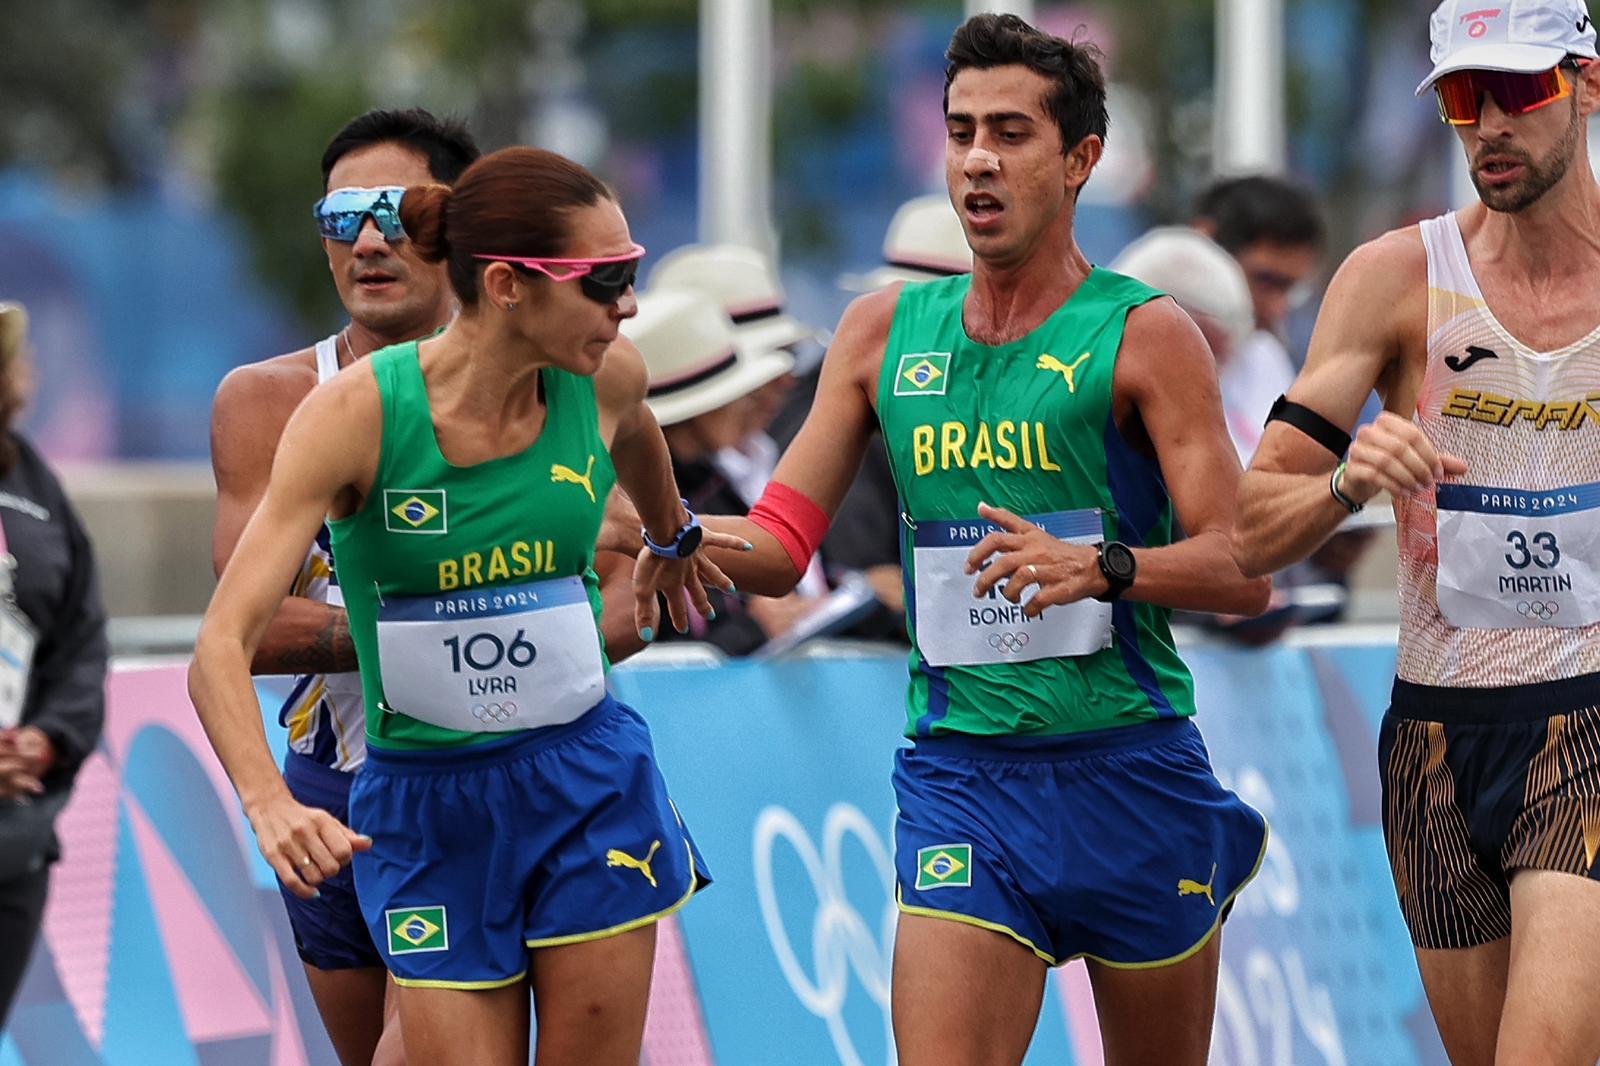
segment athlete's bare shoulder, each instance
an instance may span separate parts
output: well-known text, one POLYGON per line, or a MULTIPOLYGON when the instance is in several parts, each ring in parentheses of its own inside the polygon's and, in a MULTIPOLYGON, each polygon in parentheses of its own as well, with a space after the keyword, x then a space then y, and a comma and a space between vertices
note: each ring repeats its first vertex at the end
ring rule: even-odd
POLYGON ((877 382, 903 284, 898 283, 858 297, 846 308, 829 346, 824 373, 842 373, 862 388, 868 396, 875 396, 877 382))
POLYGON ((264 436, 273 444, 295 409, 318 383, 315 348, 306 348, 236 367, 225 376, 214 397, 212 422, 214 443, 217 436, 264 436))

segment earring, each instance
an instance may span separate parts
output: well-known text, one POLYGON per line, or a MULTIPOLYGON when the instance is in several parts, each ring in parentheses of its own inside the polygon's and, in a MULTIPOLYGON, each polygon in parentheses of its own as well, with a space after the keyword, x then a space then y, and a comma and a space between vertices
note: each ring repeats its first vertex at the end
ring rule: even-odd
POLYGON ((517 306, 515 302, 507 302, 505 306, 508 312, 514 311, 517 306))

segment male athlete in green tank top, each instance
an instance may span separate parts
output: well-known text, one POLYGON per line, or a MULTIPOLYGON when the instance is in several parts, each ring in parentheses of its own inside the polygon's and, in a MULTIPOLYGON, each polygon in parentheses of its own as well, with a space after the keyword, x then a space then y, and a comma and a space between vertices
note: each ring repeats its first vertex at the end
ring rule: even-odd
MULTIPOLYGON (((1020 341, 991 347, 967 338, 961 312, 971 283, 969 275, 903 289, 895 311, 875 401, 903 505, 902 550, 908 589, 918 587, 917 559, 934 557, 916 542, 932 524, 949 523, 946 551, 964 555, 991 527, 975 520, 980 502, 998 502, 1024 515, 1079 512, 1087 542, 1122 540, 1156 548, 1171 543, 1172 515, 1156 468, 1121 439, 1112 419, 1113 376, 1128 311, 1162 295, 1135 280, 1095 269, 1060 309, 1020 341)), ((1166 606, 1135 604, 1117 641, 1082 655, 1036 658, 1028 653, 1045 624, 997 594, 925 616, 914 594, 908 601, 908 627, 913 639, 907 733, 912 737, 936 734, 1065 734, 1194 714, 1192 679, 1173 646, 1166 606), (996 644, 994 662, 940 667, 926 656, 917 621, 922 618, 996 644)))
POLYGON ((1242 577, 1228 550, 1239 467, 1225 430, 1213 358, 1197 328, 1171 301, 1137 282, 1092 267, 1073 239, 1076 198, 1098 161, 1106 129, 1104 83, 1092 49, 1043 34, 1012 15, 970 18, 951 40, 946 106, 947 184, 975 257, 972 276, 863 296, 845 313, 828 352, 811 413, 749 518, 716 521, 755 543, 754 553, 714 555, 740 589, 777 596, 792 588, 846 493, 872 431, 881 426, 899 489, 911 654, 907 731, 915 744, 896 753, 898 923, 892 989, 896 1052, 902 1066, 956 1062, 1021 1063, 1036 1023, 1048 966, 1086 957, 1108 1063, 1201 1066, 1207 1059, 1219 959, 1218 930, 1231 898, 1253 877, 1266 847, 1265 821, 1217 782, 1194 722, 1192 684, 1167 631, 1168 608, 1259 613, 1271 585, 1242 577))

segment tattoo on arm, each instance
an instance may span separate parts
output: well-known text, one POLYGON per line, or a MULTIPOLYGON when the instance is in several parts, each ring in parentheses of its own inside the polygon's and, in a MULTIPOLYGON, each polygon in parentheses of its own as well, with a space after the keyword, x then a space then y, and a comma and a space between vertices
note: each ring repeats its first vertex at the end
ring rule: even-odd
POLYGON ((297 647, 284 648, 274 653, 258 653, 254 666, 256 673, 300 674, 349 672, 357 670, 357 660, 346 611, 330 607, 328 620, 315 634, 309 642, 297 647))

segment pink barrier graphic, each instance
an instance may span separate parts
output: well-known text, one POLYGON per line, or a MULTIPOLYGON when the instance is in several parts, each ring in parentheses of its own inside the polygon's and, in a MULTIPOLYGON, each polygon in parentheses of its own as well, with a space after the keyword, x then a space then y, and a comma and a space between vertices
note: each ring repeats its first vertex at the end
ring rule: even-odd
MULTIPOLYGON (((312 1004, 275 887, 260 884, 253 840, 188 701, 183 666, 114 670, 108 682, 107 726, 101 750, 88 761, 58 826, 65 856, 56 867, 40 940, 0 1050, 0 1064, 13 1055, 26 1066, 73 1066, 178 1063, 278 1066, 338 1066, 312 1004)), ((645 1049, 647 1066, 712 1066, 709 1044, 681 933, 672 921, 663 923, 645 1049)))

